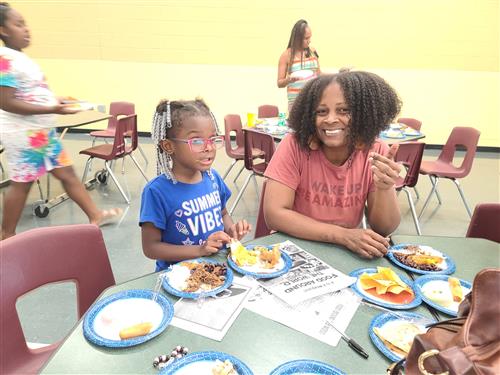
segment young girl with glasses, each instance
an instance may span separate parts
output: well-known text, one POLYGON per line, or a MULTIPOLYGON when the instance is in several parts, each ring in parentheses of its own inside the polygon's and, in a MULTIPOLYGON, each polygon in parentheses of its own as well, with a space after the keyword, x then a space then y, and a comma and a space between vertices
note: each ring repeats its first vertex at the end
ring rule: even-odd
POLYGON ((156 272, 165 269, 173 262, 216 254, 225 243, 230 243, 231 238, 240 239, 250 231, 250 226, 245 219, 234 224, 226 209, 226 204, 232 193, 216 171, 211 168, 216 155, 216 150, 224 146, 224 137, 217 135, 216 121, 204 101, 198 99, 193 101, 161 101, 155 111, 152 128, 152 138, 157 147, 157 176, 146 185, 142 194, 140 217, 143 251, 148 258, 156 259, 156 272))

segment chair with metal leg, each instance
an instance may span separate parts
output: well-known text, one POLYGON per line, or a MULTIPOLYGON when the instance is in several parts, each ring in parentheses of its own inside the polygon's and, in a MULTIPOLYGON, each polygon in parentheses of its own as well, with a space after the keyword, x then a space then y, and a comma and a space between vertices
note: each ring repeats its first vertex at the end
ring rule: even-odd
MULTIPOLYGON (((109 110, 109 113, 112 117, 108 119, 108 124, 107 129, 103 130, 98 130, 90 132, 90 134, 93 138, 92 143, 92 147, 94 147, 95 143, 98 138, 107 139, 113 139, 116 127, 118 120, 121 116, 126 116, 130 115, 135 114, 135 107, 134 103, 126 102, 111 102, 109 110)), ((144 159, 146 164, 148 164, 148 160, 144 152, 138 143, 138 149, 144 159)))
MULTIPOLYGON (((1 249, 0 296, 0 330, 2 337, 0 348, 0 374, 36 374, 59 346, 60 342, 55 343, 35 349, 28 347, 16 306, 19 298, 42 286, 59 282, 73 282, 76 287, 76 298, 79 319, 105 289, 115 284, 114 278, 101 230, 96 225, 84 224, 38 228, 29 230, 2 241, 1 249)), ((39 312, 33 311, 33 316, 39 312)))
POLYGON ((278 117, 279 115, 279 109, 277 106, 273 105, 262 105, 258 107, 258 118, 271 118, 278 117))
POLYGON ((415 186, 418 180, 420 167, 425 146, 425 143, 415 142, 400 143, 394 160, 403 165, 406 169, 406 177, 398 177, 395 187, 398 192, 403 191, 406 193, 411 212, 418 235, 421 235, 421 231, 413 200, 411 196, 409 188, 411 188, 415 186))
POLYGON ((433 194, 435 193, 440 205, 443 202, 438 192, 437 187, 440 178, 444 178, 452 180, 456 186, 459 192, 469 216, 473 216, 467 203, 462 189, 457 179, 466 177, 470 173, 475 155, 480 133, 479 131, 471 127, 454 127, 448 139, 436 161, 422 161, 420 169, 420 174, 428 175, 432 185, 431 191, 426 200, 419 215, 421 217, 433 194), (455 152, 460 146, 465 147, 466 151, 463 161, 459 167, 454 167, 453 162, 455 152))
MULTIPOLYGON (((225 145, 226 153, 232 160, 231 164, 223 175, 224 180, 237 162, 245 159, 245 147, 243 129, 240 116, 236 114, 229 114, 224 117, 225 133, 225 145), (231 140, 231 136, 235 136, 236 147, 233 147, 231 140)), ((254 158, 260 157, 264 154, 259 150, 256 149, 251 151, 254 158)), ((240 174, 246 167, 243 165, 233 181, 236 181, 240 174)))
POLYGON ((272 136, 258 131, 248 129, 244 129, 245 152, 245 156, 244 160, 245 164, 245 169, 249 170, 250 172, 234 202, 229 211, 229 215, 233 213, 248 185, 251 178, 255 178, 255 176, 259 176, 263 177, 266 169, 275 151, 275 143, 272 136), (263 155, 263 162, 255 164, 254 162, 256 158, 253 156, 252 151, 255 149, 260 150, 263 155))
POLYGON ((92 162, 93 158, 104 159, 105 170, 96 173, 96 179, 100 182, 106 182, 107 175, 111 176, 127 204, 130 204, 130 200, 122 188, 109 165, 111 161, 125 158, 128 155, 141 173, 147 182, 148 178, 132 154, 137 147, 138 143, 137 126, 137 116, 133 114, 118 119, 115 131, 114 140, 113 144, 105 144, 96 146, 80 151, 80 154, 89 155, 89 159, 87 160, 83 176, 81 181, 85 182, 89 168, 92 162), (131 143, 126 142, 130 139, 131 143))

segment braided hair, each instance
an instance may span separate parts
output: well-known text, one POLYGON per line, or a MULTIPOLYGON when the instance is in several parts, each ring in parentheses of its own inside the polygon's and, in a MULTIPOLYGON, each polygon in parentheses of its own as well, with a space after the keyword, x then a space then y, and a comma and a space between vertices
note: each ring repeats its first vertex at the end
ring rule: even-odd
MULTIPOLYGON (((290 56, 288 64, 288 72, 290 75, 293 62, 293 60, 296 52, 302 49, 302 45, 305 35, 305 31, 308 26, 307 21, 303 19, 299 19, 294 25, 292 29, 289 41, 287 46, 290 50, 290 56)), ((301 67, 303 67, 303 57, 305 53, 305 58, 309 58, 313 54, 317 57, 319 57, 316 51, 312 52, 310 48, 308 47, 304 49, 304 53, 301 56, 301 67)))
POLYGON ((173 162, 171 155, 167 154, 161 146, 160 142, 171 137, 175 137, 176 131, 181 128, 184 121, 188 118, 198 116, 211 118, 216 129, 216 133, 219 134, 219 130, 216 119, 206 104, 202 99, 198 98, 197 99, 188 101, 177 101, 161 100, 157 106, 153 117, 151 137, 157 148, 157 175, 164 174, 170 179, 176 182, 175 178, 172 172, 173 162))
POLYGON ((401 102, 395 90, 383 79, 375 74, 362 71, 349 71, 331 75, 322 75, 308 82, 302 89, 292 107, 289 120, 290 126, 295 132, 296 139, 301 147, 307 150, 310 142, 317 132, 316 125, 316 112, 326 87, 333 83, 337 83, 341 89, 351 114, 349 122, 348 145, 351 153, 358 146, 369 148, 374 142, 380 132, 386 128, 394 120, 401 108, 401 102))
MULTIPOLYGON (((12 9, 9 4, 10 3, 4 2, 0 2, 0 27, 4 27, 8 16, 9 11, 12 10, 12 9)), ((0 34, 0 38, 3 42, 4 40, 3 38, 0 34)))

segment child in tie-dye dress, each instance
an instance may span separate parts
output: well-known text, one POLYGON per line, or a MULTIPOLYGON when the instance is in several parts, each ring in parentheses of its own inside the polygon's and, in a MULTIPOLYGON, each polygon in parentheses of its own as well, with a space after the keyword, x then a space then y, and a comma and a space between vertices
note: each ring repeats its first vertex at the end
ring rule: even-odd
POLYGON ((119 216, 121 210, 115 209, 102 211, 97 208, 71 166, 71 162, 63 148, 54 128, 55 124, 54 114, 71 114, 77 112, 60 102, 49 89, 39 66, 21 51, 30 44, 30 33, 22 15, 5 3, 0 3, 0 36, 6 47, 0 47, 0 132, 2 144, 6 150, 8 170, 11 182, 4 198, 1 239, 13 236, 33 181, 49 172, 61 181, 66 192, 83 210, 87 215, 90 223, 101 225, 119 216))

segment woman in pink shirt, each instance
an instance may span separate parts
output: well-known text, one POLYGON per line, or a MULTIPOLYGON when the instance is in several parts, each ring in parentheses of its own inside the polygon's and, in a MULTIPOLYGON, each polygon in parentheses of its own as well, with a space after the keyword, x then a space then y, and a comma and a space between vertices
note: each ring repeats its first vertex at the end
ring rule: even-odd
POLYGON ((386 236, 396 229, 400 221, 400 213, 394 185, 401 167, 393 160, 398 146, 390 147, 376 139, 379 132, 387 127, 399 112, 401 103, 395 91, 380 77, 371 73, 358 71, 321 76, 312 80, 302 89, 290 113, 289 123, 295 133, 289 135, 282 141, 265 173, 268 181, 264 205, 265 219, 270 228, 304 239, 340 244, 361 256, 368 258, 381 257, 386 253, 389 243, 386 236), (359 229, 365 204, 367 208, 367 219, 371 229, 359 229))

